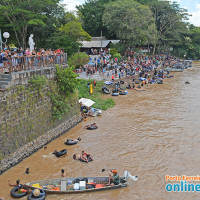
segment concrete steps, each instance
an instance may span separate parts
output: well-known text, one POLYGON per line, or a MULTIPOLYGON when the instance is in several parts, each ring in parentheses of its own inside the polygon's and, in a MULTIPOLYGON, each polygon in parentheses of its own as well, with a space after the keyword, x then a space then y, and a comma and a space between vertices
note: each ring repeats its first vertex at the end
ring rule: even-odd
POLYGON ((0 89, 4 89, 8 88, 10 83, 11 83, 12 78, 10 74, 3 74, 1 75, 0 76, 0 89))

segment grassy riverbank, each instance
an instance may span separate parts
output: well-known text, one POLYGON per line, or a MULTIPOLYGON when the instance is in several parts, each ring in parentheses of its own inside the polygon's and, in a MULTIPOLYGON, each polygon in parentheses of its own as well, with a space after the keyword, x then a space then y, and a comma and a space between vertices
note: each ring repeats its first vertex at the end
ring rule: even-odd
POLYGON ((95 103, 93 107, 96 108, 104 110, 108 110, 106 109, 113 107, 115 105, 115 101, 111 98, 105 99, 105 101, 102 97, 102 86, 104 85, 104 81, 97 81, 96 80, 97 84, 95 88, 93 88, 93 93, 94 94, 90 95, 88 85, 87 87, 87 83, 92 82, 94 81, 92 80, 90 80, 80 79, 80 83, 78 84, 77 88, 79 92, 79 99, 82 98, 88 98, 94 101, 95 103))

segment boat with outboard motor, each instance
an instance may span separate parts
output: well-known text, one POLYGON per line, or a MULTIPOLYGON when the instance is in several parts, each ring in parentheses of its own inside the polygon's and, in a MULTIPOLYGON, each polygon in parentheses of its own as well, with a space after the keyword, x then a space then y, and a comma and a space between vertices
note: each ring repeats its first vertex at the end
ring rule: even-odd
POLYGON ((120 178, 120 183, 117 185, 108 185, 109 181, 109 177, 85 177, 65 178, 61 178, 44 180, 34 181, 35 182, 26 183, 26 185, 33 189, 37 188, 42 189, 47 193, 52 194, 60 194, 79 193, 90 192, 106 190, 115 189, 125 187, 128 185, 128 179, 133 179, 131 180, 137 181, 138 180, 137 176, 133 176, 127 171, 124 172, 124 177, 120 178))

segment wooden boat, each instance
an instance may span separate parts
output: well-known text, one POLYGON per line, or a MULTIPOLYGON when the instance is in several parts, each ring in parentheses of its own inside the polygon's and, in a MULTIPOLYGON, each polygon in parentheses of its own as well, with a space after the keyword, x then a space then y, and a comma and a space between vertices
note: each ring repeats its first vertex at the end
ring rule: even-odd
POLYGON ((59 194, 78 193, 91 192, 98 191, 114 189, 125 187, 126 187, 128 183, 126 179, 122 178, 120 178, 120 184, 112 186, 107 186, 106 183, 107 185, 109 181, 109 177, 79 177, 75 178, 62 178, 45 180, 41 180, 28 183, 25 184, 31 187, 30 188, 34 189, 37 188, 43 189, 46 193, 53 194, 59 194), (77 180, 81 180, 80 181, 84 180, 88 180, 88 183, 86 184, 86 188, 76 190, 75 188, 74 190, 74 185, 77 180), (89 190, 88 186, 92 184, 95 186, 96 184, 103 186, 99 188, 90 188, 89 190))

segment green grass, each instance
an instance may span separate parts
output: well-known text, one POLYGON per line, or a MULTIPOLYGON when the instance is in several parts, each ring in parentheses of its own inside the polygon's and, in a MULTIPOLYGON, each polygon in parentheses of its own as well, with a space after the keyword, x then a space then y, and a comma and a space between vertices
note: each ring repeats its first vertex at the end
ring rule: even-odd
POLYGON ((107 100, 102 99, 101 94, 102 96, 102 86, 104 85, 104 81, 97 81, 96 80, 97 84, 95 88, 93 86, 93 93, 94 94, 90 95, 88 85, 87 87, 87 83, 92 82, 94 81, 92 80, 88 80, 80 79, 79 85, 77 85, 77 90, 78 88, 79 94, 78 92, 79 99, 82 98, 87 98, 92 100, 96 103, 93 106, 93 107, 98 109, 107 110, 109 108, 113 107, 115 105, 115 101, 111 98, 105 99, 107 100))

